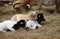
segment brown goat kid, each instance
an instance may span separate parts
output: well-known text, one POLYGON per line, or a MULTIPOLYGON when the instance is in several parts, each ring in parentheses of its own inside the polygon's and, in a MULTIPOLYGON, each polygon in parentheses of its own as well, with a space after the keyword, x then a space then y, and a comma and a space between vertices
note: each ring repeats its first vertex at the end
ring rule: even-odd
POLYGON ((25 7, 26 9, 30 7, 30 5, 27 5, 30 3, 28 1, 30 0, 17 0, 17 1, 13 3, 13 9, 18 10, 22 7, 25 7))
POLYGON ((11 20, 15 21, 24 20, 35 20, 37 15, 37 11, 32 11, 27 14, 17 14, 12 17, 11 20))

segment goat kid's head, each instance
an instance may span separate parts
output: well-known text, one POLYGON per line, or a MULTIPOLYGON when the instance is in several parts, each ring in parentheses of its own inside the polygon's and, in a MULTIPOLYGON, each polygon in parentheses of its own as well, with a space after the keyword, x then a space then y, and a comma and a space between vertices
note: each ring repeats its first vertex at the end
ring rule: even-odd
POLYGON ((42 21, 45 21, 44 15, 42 13, 38 13, 40 14, 37 14, 37 21, 40 25, 42 21))

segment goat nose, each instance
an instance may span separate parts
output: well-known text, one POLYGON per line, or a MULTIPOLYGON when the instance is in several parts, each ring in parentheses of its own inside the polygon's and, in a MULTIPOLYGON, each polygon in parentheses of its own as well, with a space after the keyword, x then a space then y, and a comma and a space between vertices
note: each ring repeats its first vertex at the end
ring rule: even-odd
POLYGON ((38 29, 38 26, 36 26, 36 29, 38 29))

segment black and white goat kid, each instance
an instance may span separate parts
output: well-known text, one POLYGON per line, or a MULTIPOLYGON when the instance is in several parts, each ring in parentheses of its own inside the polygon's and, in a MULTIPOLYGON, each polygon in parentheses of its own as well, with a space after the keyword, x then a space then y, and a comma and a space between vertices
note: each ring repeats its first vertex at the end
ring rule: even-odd
POLYGON ((41 22, 44 21, 45 21, 44 15, 42 13, 38 13, 37 16, 36 20, 30 20, 26 21, 26 28, 31 29, 37 29, 41 27, 41 22))

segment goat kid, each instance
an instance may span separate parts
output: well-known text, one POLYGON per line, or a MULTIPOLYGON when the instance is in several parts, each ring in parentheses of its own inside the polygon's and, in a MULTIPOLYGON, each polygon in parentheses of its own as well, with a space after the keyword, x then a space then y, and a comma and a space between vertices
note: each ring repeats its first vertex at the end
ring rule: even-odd
POLYGON ((18 21, 23 19, 24 20, 35 20, 35 19, 37 12, 38 11, 30 11, 29 14, 17 14, 12 17, 11 20, 16 21, 18 21))
POLYGON ((0 23, 0 32, 6 32, 8 30, 13 31, 17 30, 21 27, 24 28, 26 24, 25 25, 25 20, 21 20, 17 22, 16 21, 6 20, 7 21, 2 21, 4 22, 0 23))

